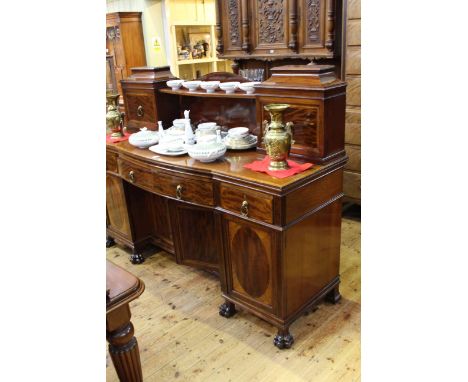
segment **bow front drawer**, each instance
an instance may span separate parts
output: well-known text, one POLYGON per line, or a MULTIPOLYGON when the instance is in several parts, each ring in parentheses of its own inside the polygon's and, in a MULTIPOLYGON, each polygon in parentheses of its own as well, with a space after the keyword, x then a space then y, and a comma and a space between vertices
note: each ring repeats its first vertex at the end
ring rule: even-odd
POLYGON ((273 196, 271 195, 237 186, 221 183, 220 186, 220 206, 225 209, 236 213, 242 216, 266 222, 267 223, 273 223, 273 196))
POLYGON ((146 187, 151 189, 153 186, 153 174, 151 170, 141 165, 129 160, 125 159, 119 159, 118 163, 119 165, 119 173, 125 180, 138 186, 146 187))
POLYGON ((181 200, 203 205, 214 206, 213 189, 213 185, 211 180, 200 178, 194 176, 188 177, 179 176, 161 171, 154 174, 154 185, 153 189, 160 194, 181 200))

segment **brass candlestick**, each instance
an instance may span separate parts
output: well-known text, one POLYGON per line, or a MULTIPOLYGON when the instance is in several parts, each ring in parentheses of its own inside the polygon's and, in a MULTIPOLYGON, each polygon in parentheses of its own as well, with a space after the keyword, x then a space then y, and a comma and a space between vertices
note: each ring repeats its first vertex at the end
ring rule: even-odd
POLYGON ((119 138, 124 136, 122 126, 123 121, 122 114, 118 110, 118 100, 120 95, 117 93, 106 94, 107 103, 106 124, 106 129, 111 132, 111 138, 119 138))
POLYGON ((264 109, 270 113, 271 119, 270 124, 265 123, 266 127, 264 137, 264 142, 266 149, 266 151, 270 158, 269 170, 275 171, 288 169, 289 167, 287 159, 291 146, 292 137, 291 128, 292 123, 290 121, 286 124, 283 123, 283 112, 291 105, 285 104, 269 104, 264 106, 264 109))

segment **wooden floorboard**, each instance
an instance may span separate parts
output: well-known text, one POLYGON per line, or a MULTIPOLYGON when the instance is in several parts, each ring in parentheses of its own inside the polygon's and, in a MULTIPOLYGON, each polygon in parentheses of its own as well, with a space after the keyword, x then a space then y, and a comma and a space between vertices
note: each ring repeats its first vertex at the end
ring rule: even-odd
MULTIPOLYGON (((289 382, 302 381, 360 381, 360 312, 361 308, 360 225, 358 221, 343 218, 340 271, 342 300, 336 305, 321 303, 316 310, 298 319, 290 328, 296 340, 291 349, 280 351, 272 343, 276 330, 273 326, 241 310, 229 320, 218 315, 218 306, 223 302, 218 279, 212 275, 202 271, 176 264, 174 258, 165 252, 145 253, 146 261, 140 265, 132 265, 128 259, 129 252, 119 247, 107 248, 107 258, 141 278, 145 283, 146 289, 139 299, 131 303, 132 319, 140 350, 144 381, 224 381, 285 381, 289 382)), ((119 381, 108 355, 107 360, 107 382, 119 381)))

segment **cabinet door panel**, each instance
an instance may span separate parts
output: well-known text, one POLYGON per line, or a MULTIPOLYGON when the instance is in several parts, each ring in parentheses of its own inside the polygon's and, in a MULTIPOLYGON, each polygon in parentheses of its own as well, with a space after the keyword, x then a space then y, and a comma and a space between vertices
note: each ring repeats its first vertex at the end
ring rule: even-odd
POLYGON ((271 309, 273 306, 273 290, 275 270, 273 253, 272 249, 273 239, 271 232, 258 226, 233 220, 229 217, 225 217, 225 236, 228 241, 227 246, 227 261, 230 275, 228 285, 230 285, 228 293, 233 292, 248 300, 265 305, 271 309))
POLYGON ((130 239, 131 233, 129 220, 127 212, 127 208, 122 180, 118 177, 110 175, 106 175, 106 206, 108 218, 108 223, 111 228, 119 232, 128 239, 130 239))
POLYGON ((254 34, 253 39, 253 54, 259 54, 291 53, 288 47, 289 30, 288 9, 288 0, 257 0, 252 2, 252 13, 256 16, 252 18, 254 34))
POLYGON ((217 234, 213 210, 206 208, 198 207, 180 202, 173 201, 169 201, 169 205, 171 218, 171 224, 173 232, 174 245, 176 250, 176 258, 178 262, 187 265, 215 270, 219 270, 219 238, 217 234))

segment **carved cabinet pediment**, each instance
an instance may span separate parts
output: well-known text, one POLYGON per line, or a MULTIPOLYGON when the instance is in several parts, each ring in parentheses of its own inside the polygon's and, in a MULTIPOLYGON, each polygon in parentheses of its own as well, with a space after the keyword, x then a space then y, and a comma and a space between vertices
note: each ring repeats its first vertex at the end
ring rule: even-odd
POLYGON ((218 41, 217 49, 221 56, 227 58, 240 58, 244 57, 259 58, 267 56, 274 57, 314 57, 333 58, 335 54, 335 38, 336 0, 217 0, 217 24, 216 28, 218 41))

